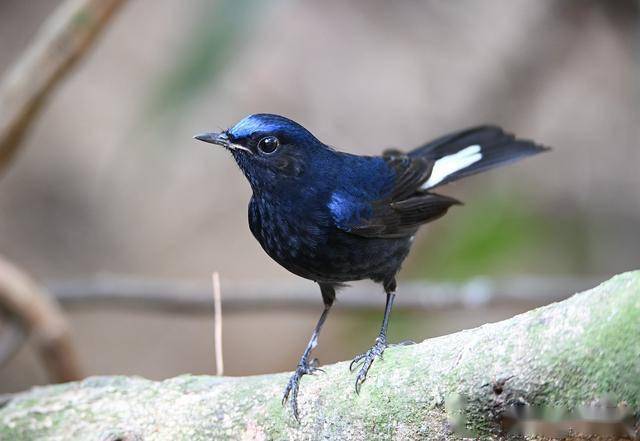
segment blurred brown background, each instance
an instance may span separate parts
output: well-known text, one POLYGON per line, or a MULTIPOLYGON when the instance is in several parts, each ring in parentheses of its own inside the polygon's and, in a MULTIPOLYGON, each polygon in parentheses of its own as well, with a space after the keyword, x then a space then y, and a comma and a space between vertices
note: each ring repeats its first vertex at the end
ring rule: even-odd
MULTIPOLYGON (((280 113, 295 119, 327 143, 358 154, 377 154, 385 147, 409 148, 451 130, 488 121, 555 148, 551 153, 447 187, 445 191, 467 203, 423 231, 400 277, 398 309, 390 328, 391 340, 420 339, 502 318, 544 302, 536 298, 475 309, 452 309, 429 312, 402 310, 402 282, 420 279, 465 281, 472 277, 561 276, 599 280, 640 266, 640 7, 637 1, 402 1, 207 1, 131 0, 115 18, 95 48, 57 90, 26 140, 21 154, 0 181, 0 252, 47 284, 115 275, 167 280, 188 280, 207 286, 212 270, 221 272, 224 309, 225 285, 249 280, 273 288, 292 282, 318 299, 317 309, 244 311, 224 315, 225 368, 230 375, 270 372, 294 367, 320 311, 320 298, 312 283, 298 280, 269 259, 252 237, 245 218, 250 188, 227 154, 191 140, 193 133, 226 127, 252 112, 280 113)), ((163 378, 185 372, 213 373, 212 314, 187 315, 115 308, 70 309, 75 342, 86 374, 124 373, 163 378)), ((361 311, 336 308, 322 336, 317 355, 324 363, 348 358, 368 347, 376 334, 384 300, 380 289, 367 284, 381 307, 361 311)), ((5 71, 19 56, 59 0, 0 0, 0 71, 5 71)), ((19 390, 48 380, 28 344, 0 372, 0 392, 19 390)))

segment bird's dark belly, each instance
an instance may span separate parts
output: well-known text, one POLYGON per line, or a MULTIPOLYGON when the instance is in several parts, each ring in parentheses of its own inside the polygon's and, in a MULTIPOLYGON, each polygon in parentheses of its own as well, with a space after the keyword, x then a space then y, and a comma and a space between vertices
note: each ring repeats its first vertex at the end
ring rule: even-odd
POLYGON ((333 281, 343 282, 369 278, 379 282, 391 279, 399 270, 410 249, 410 238, 391 239, 373 238, 368 238, 357 236, 338 230, 331 235, 326 245, 319 248, 318 257, 314 262, 325 262, 315 270, 321 274, 324 269, 328 268, 324 275, 328 278, 333 275, 333 281))
POLYGON ((328 225, 320 225, 299 219, 293 221, 275 216, 266 223, 262 216, 250 216, 251 231, 267 253, 278 263, 293 273, 305 278, 320 282, 345 282, 369 278, 378 281, 388 280, 396 274, 409 251, 411 243, 411 238, 384 239, 380 238, 367 238, 351 234, 328 225))

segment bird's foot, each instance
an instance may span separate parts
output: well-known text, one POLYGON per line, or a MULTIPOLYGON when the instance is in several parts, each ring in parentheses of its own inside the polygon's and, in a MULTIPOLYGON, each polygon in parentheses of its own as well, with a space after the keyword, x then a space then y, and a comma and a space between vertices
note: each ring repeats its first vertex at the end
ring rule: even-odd
POLYGON ((380 335, 376 340, 373 346, 366 352, 355 357, 350 365, 350 371, 353 371, 355 367, 360 366, 356 379, 355 385, 356 393, 359 394, 361 386, 366 379, 368 371, 376 358, 377 357, 383 358, 381 357, 385 349, 389 346, 386 341, 386 336, 380 335))
POLYGON ((299 415, 297 401, 297 397, 299 389, 299 384, 302 376, 309 374, 312 375, 316 372, 325 372, 318 367, 318 360, 315 358, 309 362, 306 357, 302 357, 295 371, 289 380, 284 393, 282 401, 283 407, 288 402, 295 419, 299 422, 299 415))

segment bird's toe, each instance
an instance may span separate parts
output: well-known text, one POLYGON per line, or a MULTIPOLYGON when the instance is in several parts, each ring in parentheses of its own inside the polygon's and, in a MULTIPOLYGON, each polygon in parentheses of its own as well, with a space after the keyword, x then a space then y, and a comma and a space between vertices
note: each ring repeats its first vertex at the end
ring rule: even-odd
POLYGON ((365 353, 359 355, 354 358, 350 365, 350 370, 353 371, 355 367, 360 367, 356 377, 355 386, 356 393, 359 394, 363 383, 366 379, 369 370, 374 361, 377 357, 382 358, 383 353, 387 346, 386 339, 384 336, 379 336, 376 340, 375 344, 365 353))
POLYGON ((282 400, 282 405, 284 406, 288 403, 294 417, 299 422, 299 413, 298 409, 297 400, 300 379, 302 375, 297 369, 289 380, 285 389, 282 400))
POLYGON ((294 372, 291 376, 288 382, 283 395, 282 402, 283 407, 288 403, 293 415, 295 419, 299 422, 299 412, 297 400, 301 378, 305 375, 313 375, 317 372, 326 372, 317 366, 320 364, 317 358, 312 359, 310 362, 304 358, 301 359, 294 372))
POLYGON ((353 372, 355 368, 362 364, 364 359, 368 356, 366 351, 365 353, 359 354, 354 357, 350 364, 349 368, 350 372, 353 372))

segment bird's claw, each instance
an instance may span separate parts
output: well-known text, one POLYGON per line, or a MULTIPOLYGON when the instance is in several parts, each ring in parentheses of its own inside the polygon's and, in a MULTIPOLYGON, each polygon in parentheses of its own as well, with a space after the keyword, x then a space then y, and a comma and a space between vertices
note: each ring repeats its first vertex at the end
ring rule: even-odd
POLYGON ((349 365, 349 369, 351 373, 352 372, 354 371, 354 367, 358 366, 362 360, 366 356, 366 352, 362 354, 356 355, 349 365))
POLYGON ((355 357, 350 365, 350 370, 353 371, 355 366, 361 366, 356 377, 355 388, 357 394, 360 393, 361 386, 366 379, 368 371, 376 358, 379 357, 382 359, 382 355, 384 351, 388 346, 386 339, 382 334, 376 340, 375 344, 366 352, 355 357))
POLYGON ((283 394, 282 403, 283 407, 288 402, 294 417, 299 423, 299 414, 297 402, 297 398, 299 389, 299 384, 302 376, 309 374, 310 375, 314 375, 316 371, 325 372, 325 371, 317 367, 319 363, 316 357, 309 362, 303 358, 300 361, 296 369, 290 378, 283 394))
POLYGON ((326 373, 326 371, 325 370, 318 367, 319 365, 319 360, 316 358, 314 358, 308 363, 307 368, 309 370, 308 374, 314 375, 314 373, 320 371, 318 372, 326 373))

